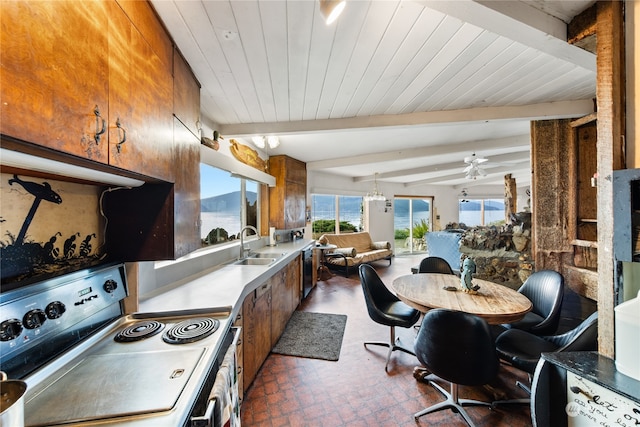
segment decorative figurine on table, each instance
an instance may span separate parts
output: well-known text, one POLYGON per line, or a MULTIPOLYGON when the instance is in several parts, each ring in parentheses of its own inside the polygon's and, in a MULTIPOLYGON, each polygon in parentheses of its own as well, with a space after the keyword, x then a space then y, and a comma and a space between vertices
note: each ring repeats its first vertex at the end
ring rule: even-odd
POLYGON ((472 275, 476 270, 476 264, 471 258, 467 257, 463 263, 463 268, 461 274, 461 287, 463 291, 467 293, 476 294, 480 286, 472 284, 472 275))

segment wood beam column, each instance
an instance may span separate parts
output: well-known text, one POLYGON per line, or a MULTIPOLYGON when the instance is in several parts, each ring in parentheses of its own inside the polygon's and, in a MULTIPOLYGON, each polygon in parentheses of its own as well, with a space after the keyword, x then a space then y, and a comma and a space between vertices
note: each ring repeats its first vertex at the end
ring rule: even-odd
POLYGON ((602 220, 598 222, 598 295, 599 319, 598 323, 599 335, 599 352, 605 356, 614 358, 614 307, 615 303, 614 288, 613 233, 613 222, 607 219, 613 218, 613 195, 612 172, 625 167, 623 143, 625 110, 624 77, 625 72, 624 53, 624 31, 623 10, 624 2, 616 1, 599 1, 597 5, 597 86, 596 90, 598 118, 597 134, 598 182, 597 200, 598 204, 597 217, 602 220))

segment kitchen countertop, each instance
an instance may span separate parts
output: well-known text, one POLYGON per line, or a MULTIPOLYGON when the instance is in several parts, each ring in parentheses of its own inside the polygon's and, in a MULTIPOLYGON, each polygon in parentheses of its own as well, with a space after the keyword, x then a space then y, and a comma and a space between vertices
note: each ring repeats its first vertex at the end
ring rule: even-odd
POLYGON ((246 296, 287 265, 299 255, 303 249, 310 247, 316 241, 309 239, 300 239, 292 242, 282 243, 275 246, 265 246, 254 252, 262 253, 281 252, 285 254, 274 263, 267 265, 244 265, 222 264, 204 271, 200 274, 189 277, 164 288, 161 293, 140 301, 139 306, 139 312, 153 312, 202 309, 231 306, 231 314, 230 319, 234 319, 241 307, 246 296))

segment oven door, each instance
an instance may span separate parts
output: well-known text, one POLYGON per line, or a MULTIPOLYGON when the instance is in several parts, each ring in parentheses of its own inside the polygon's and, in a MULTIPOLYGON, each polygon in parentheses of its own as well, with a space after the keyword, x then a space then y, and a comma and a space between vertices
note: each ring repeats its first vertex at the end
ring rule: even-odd
MULTIPOLYGON (((193 415, 190 419, 190 427, 241 427, 238 381, 237 343, 240 332, 240 328, 231 328, 230 333, 231 342, 220 350, 217 372, 213 372, 206 384, 212 384, 204 389, 202 395, 208 390, 205 410, 203 415, 193 415)), ((226 338, 225 343, 230 342, 226 338)), ((197 408, 194 413, 198 413, 197 408)))

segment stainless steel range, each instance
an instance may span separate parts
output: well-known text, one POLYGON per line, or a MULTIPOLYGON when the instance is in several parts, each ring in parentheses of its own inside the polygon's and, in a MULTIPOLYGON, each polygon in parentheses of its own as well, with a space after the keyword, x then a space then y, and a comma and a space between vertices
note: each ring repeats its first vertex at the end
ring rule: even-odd
POLYGON ((231 307, 226 307, 170 312, 123 314, 122 301, 127 295, 124 265, 118 264, 82 271, 0 295, 0 353, 2 370, 12 379, 23 379, 28 387, 25 402, 25 426, 81 425, 158 426, 206 426, 222 425, 223 411, 239 425, 235 354, 235 330, 230 327, 231 307))

